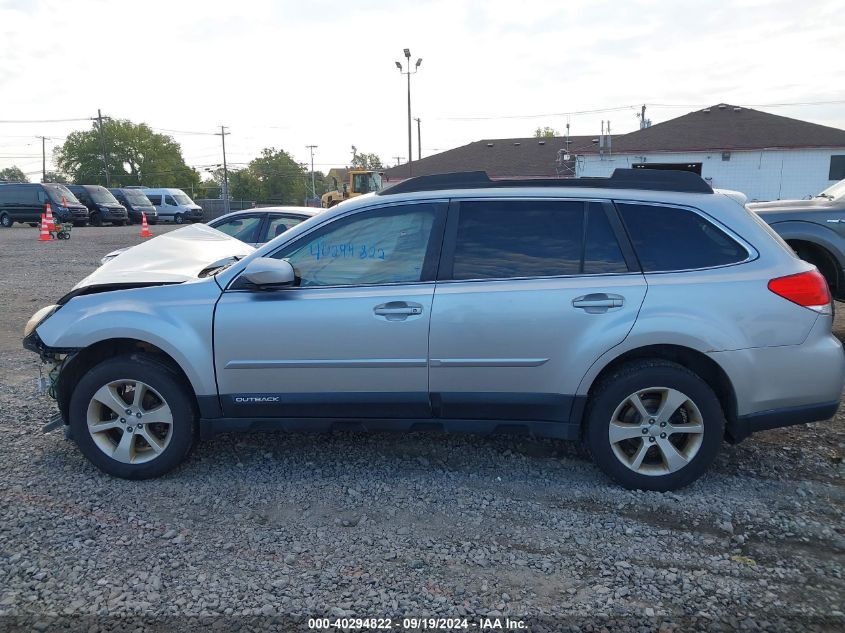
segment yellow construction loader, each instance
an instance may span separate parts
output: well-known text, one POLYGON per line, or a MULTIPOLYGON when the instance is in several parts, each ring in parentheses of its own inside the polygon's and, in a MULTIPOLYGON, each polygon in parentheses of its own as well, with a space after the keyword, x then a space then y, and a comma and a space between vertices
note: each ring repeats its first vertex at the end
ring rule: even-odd
POLYGON ((327 176, 334 182, 334 189, 322 195, 320 204, 324 208, 330 208, 346 199, 381 190, 382 186, 381 172, 351 168, 331 169, 327 176))

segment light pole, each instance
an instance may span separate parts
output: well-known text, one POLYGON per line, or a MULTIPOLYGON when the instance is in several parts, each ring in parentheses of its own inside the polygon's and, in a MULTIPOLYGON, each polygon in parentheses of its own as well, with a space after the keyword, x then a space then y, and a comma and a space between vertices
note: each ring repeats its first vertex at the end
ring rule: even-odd
POLYGON ((224 176, 222 192, 224 213, 229 213, 230 211, 229 192, 228 187, 228 174, 225 144, 225 136, 231 133, 226 131, 226 127, 221 125, 221 132, 214 135, 221 136, 222 143, 223 165, 223 178, 224 176))
POLYGON ((406 65, 404 70, 401 62, 395 62, 395 64, 402 74, 407 75, 407 105, 408 121, 407 125, 408 133, 408 176, 412 176, 412 126, 411 103, 410 80, 410 75, 416 73, 423 59, 418 58, 413 70, 411 70, 411 54, 408 48, 404 48, 404 54, 406 61, 406 65))
POLYGON ((310 149, 311 159, 311 174, 312 194, 312 198, 316 198, 315 180, 314 169, 314 149, 318 147, 317 145, 307 145, 306 148, 310 149))

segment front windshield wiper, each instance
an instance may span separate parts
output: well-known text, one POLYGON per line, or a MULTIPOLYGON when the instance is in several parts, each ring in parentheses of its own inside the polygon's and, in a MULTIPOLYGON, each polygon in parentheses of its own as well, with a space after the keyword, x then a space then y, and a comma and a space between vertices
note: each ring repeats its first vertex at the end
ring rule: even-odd
POLYGON ((198 277, 202 278, 217 274, 242 259, 242 256, 234 255, 214 262, 205 268, 199 273, 198 277))
POLYGON ((834 198, 835 197, 830 194, 825 193, 821 193, 817 195, 814 197, 819 198, 823 198, 833 200, 834 198))

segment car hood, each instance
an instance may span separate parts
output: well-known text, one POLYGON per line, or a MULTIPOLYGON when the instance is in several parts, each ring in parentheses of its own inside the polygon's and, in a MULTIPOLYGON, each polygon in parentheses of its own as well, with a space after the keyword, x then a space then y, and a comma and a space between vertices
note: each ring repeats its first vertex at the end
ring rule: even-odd
POLYGON ((803 210, 812 211, 822 211, 829 210, 831 204, 831 200, 823 198, 815 198, 808 200, 781 200, 766 202, 747 203, 747 207, 751 210, 757 212, 786 211, 799 211, 803 210))
POLYGON ((253 247, 204 224, 195 224, 158 236, 124 251, 98 268, 75 286, 73 290, 96 285, 123 285, 177 283, 197 279, 201 272, 217 261, 232 257, 241 258, 255 251, 253 247))

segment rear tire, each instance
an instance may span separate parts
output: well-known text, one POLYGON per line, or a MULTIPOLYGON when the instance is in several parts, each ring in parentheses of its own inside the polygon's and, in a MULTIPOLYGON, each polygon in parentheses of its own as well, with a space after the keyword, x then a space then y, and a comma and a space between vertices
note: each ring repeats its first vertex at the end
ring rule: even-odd
POLYGON ((11 228, 13 224, 12 218, 8 214, 4 213, 0 217, 0 225, 4 228, 11 228))
POLYGON ((719 400, 709 385, 696 374, 677 363, 657 359, 636 361, 623 365, 601 380, 590 397, 586 417, 585 441, 599 469, 626 488, 662 491, 674 490, 690 484, 704 473, 716 457, 724 433, 725 419, 719 400))
POLYGON ((145 479, 163 475, 183 462, 195 443, 197 435, 197 414, 190 388, 175 370, 149 354, 134 354, 115 357, 96 365, 84 375, 74 389, 69 405, 69 422, 72 435, 82 453, 98 468, 111 475, 127 479, 145 479))

